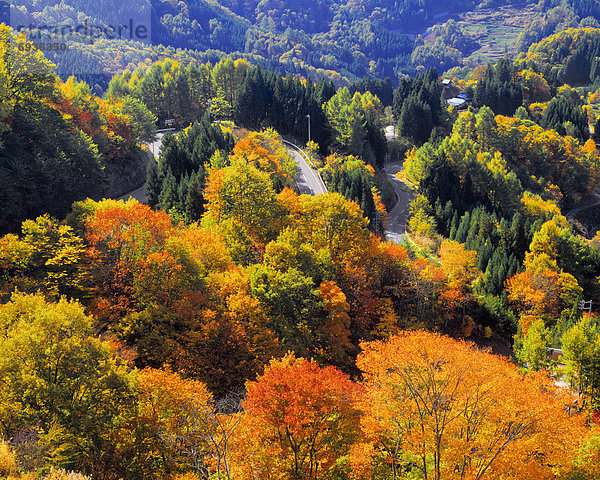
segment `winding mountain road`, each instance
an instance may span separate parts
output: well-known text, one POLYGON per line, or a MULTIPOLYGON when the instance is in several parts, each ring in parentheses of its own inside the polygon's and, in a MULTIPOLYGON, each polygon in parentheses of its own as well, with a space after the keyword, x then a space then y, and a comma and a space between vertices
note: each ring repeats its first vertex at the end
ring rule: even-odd
POLYGON ((397 202, 394 207, 389 213, 389 218, 387 227, 385 232, 387 240, 396 243, 401 243, 405 236, 405 227, 409 214, 409 207, 414 195, 409 189, 395 174, 402 169, 403 161, 387 164, 384 169, 388 179, 393 187, 397 197, 397 202))
MULTIPOLYGON (((142 186, 122 196, 117 200, 122 200, 126 201, 132 198, 136 199, 141 203, 145 203, 146 200, 145 185, 142 186)), ((158 158, 158 157, 162 143, 162 140, 166 132, 158 132, 154 141, 148 144, 147 145, 150 151, 154 156, 158 158)))
POLYGON ((300 148, 290 142, 284 140, 285 145, 288 147, 288 151, 299 168, 300 170, 296 183, 301 194, 308 194, 313 196, 327 193, 327 189, 324 183, 321 179, 319 175, 308 163, 304 153, 300 148))
MULTIPOLYGON (((308 164, 307 159, 303 151, 297 146, 290 142, 284 141, 291 156, 300 169, 296 183, 301 194, 318 195, 327 193, 327 189, 317 172, 308 164)), ((126 200, 134 198, 143 204, 146 200, 145 187, 143 186, 119 198, 121 200, 126 200)), ((158 156, 164 133, 159 133, 156 140, 148 145, 151 152, 158 156)))
MULTIPOLYGON (((405 236, 405 226, 409 213, 409 205, 414 195, 396 176, 396 173, 402 169, 403 162, 396 162, 385 166, 385 172, 397 195, 397 203, 389 214, 388 224, 385 232, 387 240, 396 243, 402 242, 405 236)), ((314 196, 327 193, 327 189, 318 172, 309 165, 307 155, 297 146, 284 140, 290 154, 300 170, 296 183, 301 194, 307 194, 314 196)), ((119 198, 125 200, 134 198, 143 203, 147 199, 143 186, 119 198)), ((153 153, 158 154, 164 133, 160 133, 156 141, 148 146, 153 153)))
MULTIPOLYGON (((402 242, 405 236, 405 226, 409 213, 409 206, 414 196, 413 192, 402 182, 397 178, 396 173, 401 170, 403 166, 403 161, 388 164, 385 168, 385 172, 396 193, 397 201, 394 207, 389 214, 388 224, 385 232, 387 240, 396 243, 402 242)), ((308 163, 304 153, 295 145, 284 140, 289 152, 300 169, 299 175, 296 181, 301 194, 318 195, 327 193, 327 189, 317 172, 308 163)))
POLYGON ((565 214, 566 219, 571 221, 576 214, 580 212, 600 205, 600 196, 597 192, 594 195, 594 200, 590 202, 587 202, 584 204, 574 208, 565 214))
MULTIPOLYGON (((587 210, 600 206, 600 195, 597 190, 593 195, 593 198, 582 204, 572 209, 564 215, 568 221, 573 221, 576 215, 581 212, 587 210)), ((580 222, 580 228, 579 233, 586 238, 590 238, 590 233, 592 237, 593 237, 600 227, 600 225, 595 224, 591 224, 585 225, 580 222)))

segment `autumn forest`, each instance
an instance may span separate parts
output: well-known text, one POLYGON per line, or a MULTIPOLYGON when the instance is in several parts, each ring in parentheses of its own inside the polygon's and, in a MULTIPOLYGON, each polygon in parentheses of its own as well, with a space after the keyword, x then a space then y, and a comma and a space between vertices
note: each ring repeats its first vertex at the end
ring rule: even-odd
MULTIPOLYGON (((307 2, 305 16, 276 1, 156 2, 158 45, 105 43, 78 48, 71 59, 77 66, 96 47, 100 63, 115 49, 130 49, 129 61, 105 69, 103 75, 63 75, 62 65, 8 25, 0 25, 0 478, 59 480, 592 480, 600 478, 600 150, 595 130, 600 113, 600 7, 594 2, 540 2, 538 14, 519 37, 520 52, 479 62, 465 60, 473 46, 468 23, 442 20, 435 42, 405 35, 410 25, 427 26, 440 12, 434 2, 307 2), (322 194, 303 186, 309 170, 318 180, 322 194), (285 43, 304 61, 275 53, 285 43), (239 55, 243 38, 252 55, 239 55)), ((82 1, 51 5, 44 1, 19 6, 19 15, 76 15, 82 1)), ((450 11, 499 8, 506 2, 451 2, 450 11)))

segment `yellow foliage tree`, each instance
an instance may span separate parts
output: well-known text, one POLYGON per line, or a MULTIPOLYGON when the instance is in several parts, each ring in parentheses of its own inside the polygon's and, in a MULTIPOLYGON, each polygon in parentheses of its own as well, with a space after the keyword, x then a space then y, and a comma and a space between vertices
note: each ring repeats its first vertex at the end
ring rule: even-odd
POLYGON ((570 394, 556 387, 543 374, 532 374, 525 377, 505 359, 478 350, 472 345, 435 334, 418 331, 392 337, 386 342, 365 343, 357 363, 363 374, 366 392, 359 405, 363 412, 362 424, 364 440, 354 448, 353 461, 357 478, 361 473, 370 471, 394 479, 417 476, 424 479, 547 479, 569 468, 585 433, 582 417, 569 417, 564 408, 574 400, 570 394))

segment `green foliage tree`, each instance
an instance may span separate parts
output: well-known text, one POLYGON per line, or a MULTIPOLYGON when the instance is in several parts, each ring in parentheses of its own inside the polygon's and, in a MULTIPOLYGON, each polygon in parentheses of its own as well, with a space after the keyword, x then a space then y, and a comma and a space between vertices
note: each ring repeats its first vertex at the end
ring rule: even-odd
POLYGON ((148 143, 155 140, 155 130, 157 121, 157 117, 149 111, 145 105, 139 100, 131 96, 127 96, 122 99, 122 112, 130 118, 130 124, 133 138, 138 142, 148 143))
POLYGON ((259 300, 270 314, 273 322, 273 329, 283 343, 287 345, 299 355, 314 355, 319 347, 317 332, 326 315, 324 308, 325 304, 311 278, 305 276, 295 268, 290 268, 283 272, 264 267, 255 269, 250 280, 252 295, 259 300))
POLYGON ((595 321, 592 325, 587 319, 581 319, 578 323, 565 332, 562 339, 563 358, 566 364, 567 375, 572 387, 584 395, 585 403, 595 410, 600 404, 600 342, 598 334, 598 327, 595 321))
POLYGON ((148 168, 145 187, 149 205, 159 208, 167 212, 172 210, 180 212, 188 222, 198 220, 203 212, 206 169, 211 165, 211 160, 215 154, 226 155, 232 151, 234 142, 232 135, 228 133, 224 134, 220 126, 211 124, 209 116, 205 114, 200 122, 196 122, 190 127, 177 135, 167 134, 163 140, 158 164, 150 164, 148 168))
POLYGON ((214 176, 209 178, 209 185, 206 195, 208 201, 207 208, 207 214, 218 222, 230 219, 240 228, 246 230, 253 236, 264 242, 273 239, 275 234, 279 230, 278 204, 269 175, 240 160, 236 163, 219 171, 214 176))
POLYGON ((435 67, 425 73, 409 79, 403 79, 398 87, 394 92, 393 109, 394 116, 398 121, 398 133, 420 144, 428 140, 434 127, 445 127, 447 122, 445 110, 442 105, 442 90, 435 67))
POLYGON ((387 149, 383 135, 382 121, 383 107, 378 98, 369 92, 362 94, 356 92, 352 97, 348 89, 344 87, 331 98, 324 107, 329 122, 336 132, 336 138, 340 145, 351 154, 359 156, 367 163, 381 166, 387 149))
POLYGON ((528 329, 526 334, 516 349, 516 354, 517 358, 521 364, 532 370, 537 371, 548 367, 548 351, 550 332, 546 327, 543 319, 537 319, 528 329))
POLYGON ((10 302, 0 307, 1 348, 0 367, 3 380, 0 390, 2 408, 0 412, 3 437, 13 437, 20 431, 35 431, 32 441, 37 442, 54 465, 107 475, 111 472, 116 475, 125 473, 125 465, 120 463, 116 433, 134 407, 135 401, 125 366, 115 355, 109 345, 92 336, 92 318, 85 315, 81 305, 61 299, 57 304, 46 303, 41 295, 30 296, 16 293, 10 302))
POLYGON ((545 128, 556 130, 559 134, 572 136, 584 142, 589 136, 589 129, 587 116, 581 107, 580 101, 574 105, 562 96, 553 98, 544 112, 542 118, 542 124, 545 128))
POLYGON ((359 204, 364 214, 370 221, 370 229, 381 234, 383 225, 379 218, 383 215, 381 203, 378 210, 376 203, 379 199, 374 183, 375 178, 372 167, 367 166, 360 160, 353 157, 341 157, 333 155, 327 158, 326 166, 321 170, 324 181, 327 183, 329 191, 341 193, 348 200, 352 200, 359 204))
POLYGON ((486 105, 492 109, 495 114, 506 115, 512 115, 521 104, 523 100, 522 95, 522 90, 517 77, 517 69, 509 59, 503 57, 495 66, 489 65, 486 68, 484 78, 478 81, 473 99, 473 103, 478 106, 486 105))

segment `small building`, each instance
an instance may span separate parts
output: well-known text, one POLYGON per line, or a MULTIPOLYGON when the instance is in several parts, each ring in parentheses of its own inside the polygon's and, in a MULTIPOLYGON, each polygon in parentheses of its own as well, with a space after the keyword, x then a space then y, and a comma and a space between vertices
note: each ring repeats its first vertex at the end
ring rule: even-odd
POLYGON ((459 109, 464 108, 466 108, 467 104, 466 100, 458 97, 454 97, 454 98, 449 99, 448 98, 447 103, 449 106, 453 106, 459 109))
POLYGON ((563 354, 563 350, 562 349, 552 348, 547 348, 548 358, 552 361, 558 361, 562 358, 563 354))
POLYGON ((385 134, 386 138, 388 141, 392 140, 397 139, 397 135, 395 131, 395 127, 394 125, 390 125, 385 128, 385 134))

